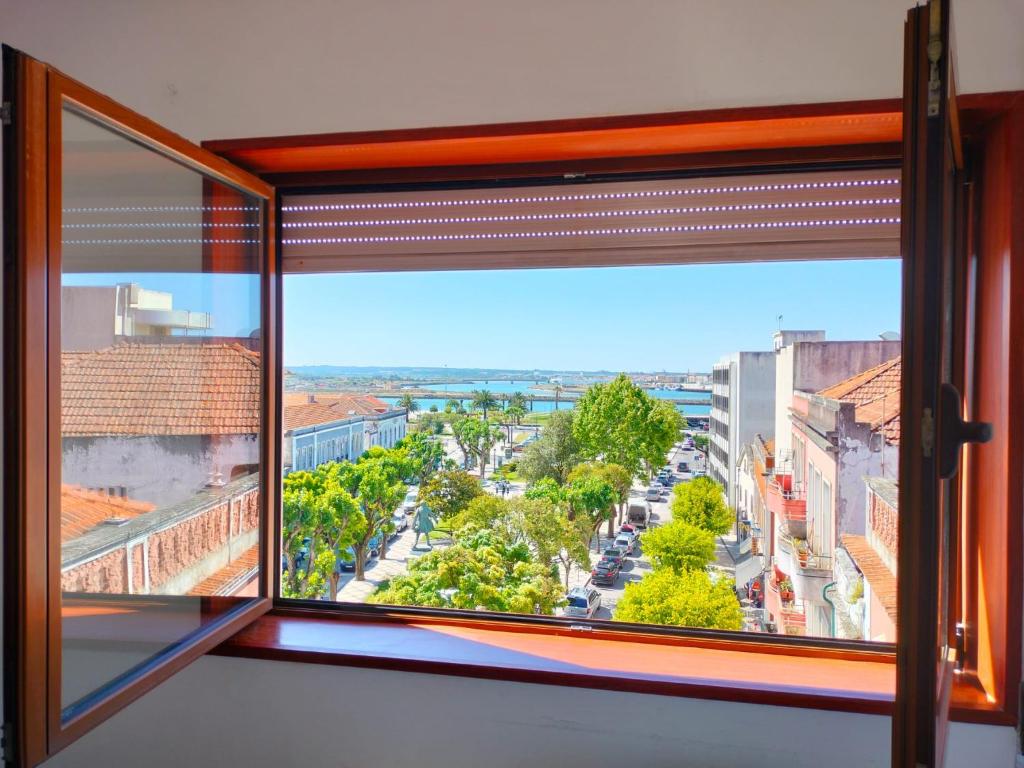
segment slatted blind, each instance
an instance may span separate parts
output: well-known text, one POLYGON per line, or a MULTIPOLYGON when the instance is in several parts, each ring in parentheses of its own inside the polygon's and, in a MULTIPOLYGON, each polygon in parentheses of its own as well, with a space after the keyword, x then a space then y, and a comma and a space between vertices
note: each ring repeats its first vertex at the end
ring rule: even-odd
POLYGON ((500 188, 287 196, 283 201, 282 252, 284 272, 359 271, 585 266, 781 259, 898 257, 899 251, 900 178, 897 170, 849 170, 843 171, 500 188))

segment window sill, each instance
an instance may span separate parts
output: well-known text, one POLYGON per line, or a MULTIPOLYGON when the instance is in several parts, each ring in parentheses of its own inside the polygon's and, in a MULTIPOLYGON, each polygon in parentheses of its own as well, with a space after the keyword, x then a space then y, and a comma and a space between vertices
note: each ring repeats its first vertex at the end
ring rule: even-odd
POLYGON ((355 616, 311 610, 281 608, 266 614, 212 651, 214 655, 382 669, 671 696, 885 715, 891 714, 895 687, 895 667, 891 655, 862 653, 856 658, 829 653, 780 652, 778 645, 759 650, 737 640, 733 649, 726 643, 645 637, 602 631, 591 636, 565 628, 538 628, 491 621, 486 628, 479 621, 355 616))

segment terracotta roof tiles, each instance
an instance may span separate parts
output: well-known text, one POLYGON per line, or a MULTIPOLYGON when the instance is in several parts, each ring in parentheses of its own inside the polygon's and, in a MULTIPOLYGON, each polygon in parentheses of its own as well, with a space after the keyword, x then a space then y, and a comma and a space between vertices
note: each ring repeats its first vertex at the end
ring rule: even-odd
POLYGON ((821 396, 840 401, 855 403, 855 417, 857 422, 869 424, 872 430, 881 432, 890 444, 900 444, 900 421, 901 357, 896 357, 818 392, 821 396))
POLYGON ((72 485, 61 485, 61 536, 64 541, 76 538, 108 520, 122 519, 127 520, 154 510, 155 504, 118 497, 72 485))
POLYGON ((260 425, 261 385, 260 355, 238 344, 164 343, 126 343, 94 351, 62 353, 62 431, 64 436, 152 435, 220 435, 257 433, 260 425))
POLYGON ((844 534, 841 539, 842 545, 850 555, 868 583, 872 591, 894 623, 897 621, 897 578, 870 545, 864 535, 844 534))
POLYGON ((305 393, 287 393, 284 400, 283 417, 283 426, 286 431, 355 417, 370 415, 386 412, 390 407, 387 403, 369 395, 359 395, 337 394, 326 395, 316 394, 314 402, 309 402, 309 395, 305 393))
POLYGON ((223 595, 227 592, 233 592, 232 586, 241 586, 237 582, 250 572, 255 572, 259 565, 259 545, 254 545, 224 567, 215 572, 189 590, 187 594, 193 596, 204 596, 223 595))

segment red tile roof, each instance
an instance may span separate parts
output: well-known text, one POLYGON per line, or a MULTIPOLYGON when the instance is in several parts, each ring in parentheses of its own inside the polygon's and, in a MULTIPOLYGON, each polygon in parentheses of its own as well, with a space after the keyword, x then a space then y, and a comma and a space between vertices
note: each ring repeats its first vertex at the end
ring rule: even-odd
POLYGON ((818 395, 845 402, 851 402, 856 405, 855 416, 857 422, 869 424, 872 430, 883 434, 887 442, 898 445, 900 441, 900 410, 901 358, 897 357, 820 391, 818 395))
POLYGON ((144 435, 224 435, 257 433, 260 425, 261 387, 260 355, 238 344, 180 343, 126 343, 95 351, 62 353, 62 431, 64 436, 144 435))
POLYGON ((203 596, 222 595, 247 573, 256 569, 259 564, 259 545, 254 545, 226 566, 213 573, 207 578, 190 589, 187 594, 193 596, 203 596))
POLYGON ((312 395, 314 402, 310 402, 308 393, 287 393, 284 400, 283 417, 283 424, 285 431, 359 416, 371 415, 386 412, 390 407, 387 403, 369 395, 350 395, 346 394, 312 395))
POLYGON ((105 521, 115 519, 130 519, 154 510, 156 505, 150 503, 112 496, 73 485, 61 485, 61 536, 64 541, 76 538, 89 531, 105 521))
POLYGON ((842 545, 848 552, 890 618, 895 624, 897 620, 897 578, 870 545, 864 535, 844 534, 841 539, 842 545))

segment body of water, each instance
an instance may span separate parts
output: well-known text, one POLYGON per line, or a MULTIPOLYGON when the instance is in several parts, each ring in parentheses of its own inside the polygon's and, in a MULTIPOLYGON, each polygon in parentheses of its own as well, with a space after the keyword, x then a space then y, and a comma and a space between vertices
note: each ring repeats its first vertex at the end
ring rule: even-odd
MULTIPOLYGON (((676 407, 686 416, 708 416, 710 412, 710 402, 706 405, 702 404, 696 405, 680 405, 676 407)), ((447 398, 434 398, 416 397, 416 401, 421 411, 428 411, 431 406, 436 406, 439 411, 443 411, 448 400, 447 398)), ((556 405, 554 401, 534 401, 532 412, 544 413, 554 411, 556 405)), ((387 396, 373 395, 379 399, 392 405, 396 405, 400 398, 387 396)), ((558 409, 562 410, 572 408, 574 403, 570 400, 559 400, 558 409)), ((470 400, 462 400, 463 406, 468 410, 471 404, 470 400)), ((689 393, 671 393, 677 396, 689 393)), ((651 389, 650 393, 655 396, 655 391, 651 389)), ((511 391, 525 391, 520 389, 511 391)))

